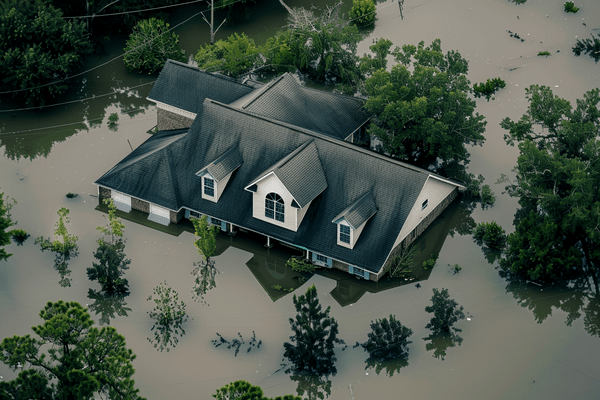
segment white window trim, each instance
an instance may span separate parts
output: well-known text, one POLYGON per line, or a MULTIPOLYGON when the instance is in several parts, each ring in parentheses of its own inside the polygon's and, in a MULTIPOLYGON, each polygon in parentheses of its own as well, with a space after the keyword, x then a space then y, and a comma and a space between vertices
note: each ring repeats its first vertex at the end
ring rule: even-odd
POLYGON ((348 249, 353 249, 354 237, 354 229, 344 220, 346 219, 342 219, 336 224, 337 226, 337 244, 343 247, 350 248, 348 249), (341 230, 340 225, 348 226, 350 230, 350 243, 343 242, 341 239, 341 230))
POLYGON ((202 176, 202 189, 201 187, 202 198, 208 200, 212 201, 216 203, 217 201, 218 186, 218 182, 209 174, 206 174, 202 176), (213 196, 211 196, 205 193, 205 189, 206 181, 204 180, 209 179, 213 181, 213 196))

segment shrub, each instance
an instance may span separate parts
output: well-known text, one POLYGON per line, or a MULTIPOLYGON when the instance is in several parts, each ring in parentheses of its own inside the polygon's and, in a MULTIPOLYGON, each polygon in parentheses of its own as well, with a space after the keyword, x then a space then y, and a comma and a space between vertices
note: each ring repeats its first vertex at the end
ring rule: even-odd
POLYGON ((313 273, 318 267, 302 257, 297 256, 293 256, 286 262, 286 266, 291 267, 293 271, 298 272, 304 272, 313 273))
POLYGON ((474 96, 478 98, 483 96, 489 101, 498 89, 506 87, 505 81, 500 78, 495 78, 491 80, 489 79, 484 83, 475 83, 473 87, 474 96))
POLYGON ((439 257, 439 253, 438 255, 431 254, 430 258, 426 261, 423 262, 423 268, 425 269, 432 268, 434 267, 438 257, 439 257))
POLYGON ((114 125, 118 122, 119 118, 118 114, 116 113, 111 113, 109 117, 108 118, 108 125, 114 125))
POLYGON ((542 51, 538 53, 537 56, 547 56, 545 57, 551 56, 551 53, 548 51, 542 51))
POLYGON ((365 27, 373 25, 377 18, 376 13, 376 6, 373 0, 353 0, 353 4, 351 9, 349 13, 350 20, 360 27, 365 27))
POLYGON ((564 3, 564 11, 567 13, 577 13, 579 10, 579 8, 575 6, 573 2, 569 1, 564 3))
POLYGON ((78 196, 78 195, 79 194, 70 192, 66 194, 66 197, 70 199, 74 198, 78 196))
POLYGON ((9 232, 14 242, 18 245, 22 245, 25 240, 31 236, 24 230, 22 229, 14 229, 9 232))
POLYGON ((576 56, 580 56, 582 52, 589 55, 590 57, 594 59, 596 63, 600 60, 600 40, 592 35, 592 39, 587 39, 579 40, 578 38, 576 45, 571 49, 576 56))
POLYGON ((490 223, 483 222, 477 225, 473 232, 474 238, 478 245, 485 244, 488 248, 493 249, 501 249, 505 247, 506 241, 506 235, 504 229, 500 226, 494 221, 490 223))
POLYGON ((396 319, 394 315, 390 315, 389 320, 385 318, 371 322, 371 327, 372 331, 368 333, 368 340, 360 344, 363 349, 369 353, 370 358, 380 362, 400 358, 407 358, 409 350, 408 345, 412 342, 407 339, 414 333, 411 329, 404 326, 396 319))

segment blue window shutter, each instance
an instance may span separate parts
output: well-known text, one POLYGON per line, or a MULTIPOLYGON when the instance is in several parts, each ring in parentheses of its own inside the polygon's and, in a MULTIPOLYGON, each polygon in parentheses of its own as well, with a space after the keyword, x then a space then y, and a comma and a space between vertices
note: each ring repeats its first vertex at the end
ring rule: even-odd
POLYGON ((208 223, 212 223, 212 218, 207 216, 207 221, 208 223))
POLYGON ((327 258, 327 265, 330 269, 332 266, 332 260, 331 258, 327 258))
POLYGON ((185 218, 188 219, 190 218, 190 210, 187 210, 186 208, 185 213, 185 218))
POLYGON ((227 232, 227 223, 223 221, 221 223, 221 230, 225 232, 226 230, 227 232))
POLYGON ((317 256, 315 252, 312 252, 312 261, 315 262, 317 261, 317 256))
POLYGON ((365 270, 364 271, 364 279, 369 280, 369 272, 365 270))
POLYGON ((351 265, 349 265, 349 273, 352 274, 354 273, 354 267, 351 265))

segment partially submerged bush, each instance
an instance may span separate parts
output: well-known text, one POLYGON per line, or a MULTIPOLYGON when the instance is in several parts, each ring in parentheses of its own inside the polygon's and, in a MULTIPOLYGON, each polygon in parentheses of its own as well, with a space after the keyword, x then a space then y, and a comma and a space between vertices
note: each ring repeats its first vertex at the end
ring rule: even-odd
POLYGON ((368 27, 373 25, 377 18, 376 13, 376 6, 374 0, 353 0, 353 4, 351 9, 349 15, 350 20, 360 27, 368 27))
POLYGON ((30 236, 25 230, 21 229, 15 229, 10 231, 10 234, 14 242, 18 245, 22 245, 26 239, 30 237, 30 236))
POLYGON ((542 52, 538 52, 537 56, 547 56, 545 57, 551 56, 551 53, 548 51, 540 51, 542 52))
POLYGON ((572 50, 576 56, 580 56, 582 53, 587 54, 594 59, 596 63, 600 60, 600 40, 592 35, 591 35, 592 39, 587 39, 579 40, 578 38, 576 45, 572 49, 572 50))
POLYGON ((298 256, 293 256, 286 262, 286 266, 291 267, 293 271, 298 272, 305 272, 312 273, 319 267, 302 257, 298 256))
POLYGON ((473 88, 474 96, 478 98, 485 97, 489 101, 495 93, 498 90, 505 87, 506 85, 505 81, 500 78, 495 78, 491 80, 489 79, 484 83, 474 83, 473 88))
POLYGON ((473 232, 474 238, 478 245, 485 244, 488 248, 493 249, 501 249, 505 247, 506 241, 506 234, 503 228, 494 221, 490 223, 483 222, 477 225, 473 232))
POLYGON ((74 198, 78 196, 78 195, 79 194, 70 192, 66 194, 66 197, 70 199, 74 198))
POLYGON ((579 10, 579 8, 575 6, 573 2, 571 1, 569 1, 564 3, 564 11, 567 13, 577 13, 579 10))

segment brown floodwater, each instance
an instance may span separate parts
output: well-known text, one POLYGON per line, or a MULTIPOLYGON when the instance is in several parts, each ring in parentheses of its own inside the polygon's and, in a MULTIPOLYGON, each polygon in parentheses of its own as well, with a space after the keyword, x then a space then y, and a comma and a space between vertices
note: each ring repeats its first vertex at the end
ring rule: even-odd
MULTIPOLYGON (((380 2, 377 26, 359 46, 361 55, 375 38, 386 37, 398 45, 441 38, 443 50, 457 49, 469 62, 471 83, 501 76, 507 84, 492 101, 478 100, 478 111, 488 119, 485 145, 472 148, 471 172, 484 175, 498 196, 492 209, 467 212, 455 202, 419 241, 421 263, 432 251, 441 253, 434 269, 416 269, 414 281, 384 280, 374 285, 337 272, 316 273, 301 285, 293 272, 283 265, 292 252, 281 245, 266 250, 263 238, 248 234, 218 235, 217 286, 205 296, 206 305, 192 300, 193 264, 198 259, 189 225, 158 229, 134 213, 125 220, 126 253, 133 261, 126 275, 132 294, 115 306, 128 315, 103 316, 124 335, 135 354, 136 385, 147 399, 208 399, 222 385, 241 378, 262 387, 270 397, 296 392, 297 383, 281 369, 284 343, 291 334, 288 319, 294 316, 292 294, 272 288, 276 285, 302 292, 315 283, 321 302, 339 322, 340 337, 350 346, 337 349, 337 374, 331 377, 331 399, 546 399, 550 398, 597 399, 600 392, 600 305, 589 301, 589 293, 566 286, 541 286, 504 280, 469 235, 455 233, 470 217, 476 222, 496 220, 509 232, 518 202, 502 193, 502 186, 493 184, 502 173, 510 175, 519 150, 505 145, 499 123, 503 117, 519 118, 526 111, 525 88, 531 84, 550 85, 556 94, 573 102, 587 90, 600 85, 600 68, 588 56, 574 57, 570 50, 576 40, 600 32, 600 3, 596 0, 581 0, 579 14, 564 14, 561 0, 531 0, 520 6, 504 1, 458 0, 451 1, 405 0, 403 21, 396 2, 380 2), (366 354, 352 344, 366 340, 370 321, 392 314, 413 331, 408 365, 386 365, 380 370, 365 365, 366 354), (146 300, 155 286, 164 281, 181 295, 190 316, 179 344, 168 352, 157 352, 147 339, 151 334, 150 303, 146 300), (461 342, 425 341, 429 316, 425 311, 434 288, 444 288, 464 307, 470 319, 459 322, 461 342), (236 357, 231 349, 211 345, 218 333, 231 340, 239 332, 247 343, 254 331, 262 346, 247 353, 244 346, 236 357), (448 264, 459 264, 463 270, 454 275, 448 264), (535 56, 546 49, 553 56, 546 58, 535 56), (507 30, 518 33, 524 41, 510 37, 507 30)), ((88 280, 84 270, 91 265, 99 233, 94 228, 105 223, 93 182, 148 137, 147 131, 156 124, 156 109, 145 99, 156 77, 127 72, 120 59, 74 80, 66 104, 37 110, 0 112, 0 190, 17 201, 12 218, 32 235, 22 246, 10 245, 6 249, 15 255, 0 264, 0 337, 32 333, 30 327, 41 322, 37 314, 47 301, 69 300, 110 312, 111 304, 87 297, 89 288, 99 289, 99 285, 88 280), (51 236, 60 206, 70 208, 70 231, 79 236, 80 255, 69 262, 70 274, 63 277, 53 268, 53 256, 32 243, 35 236, 51 236), (118 130, 107 129, 108 114, 119 113, 118 130), (69 192, 80 194, 72 200, 64 196, 69 192)), ((222 39, 234 31, 243 31, 261 43, 286 23, 285 11, 276 0, 258 6, 250 21, 231 27, 225 25, 216 37, 222 39)), ((208 38, 206 24, 198 17, 176 29, 189 56, 208 38)), ((104 42, 108 54, 89 61, 87 68, 102 64, 118 54, 124 43, 123 38, 104 42)), ((172 13, 171 24, 176 25, 202 9, 195 4, 172 13)), ((9 381, 16 373, 0 364, 0 376, 9 381)), ((0 108, 5 111, 19 108, 3 99, 0 108)), ((290 5, 310 5, 311 1, 288 1, 290 5)), ((97 322, 103 315, 92 313, 97 322)))

